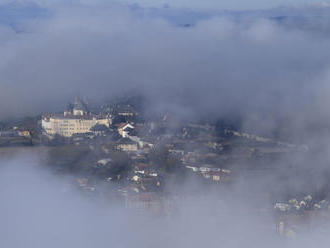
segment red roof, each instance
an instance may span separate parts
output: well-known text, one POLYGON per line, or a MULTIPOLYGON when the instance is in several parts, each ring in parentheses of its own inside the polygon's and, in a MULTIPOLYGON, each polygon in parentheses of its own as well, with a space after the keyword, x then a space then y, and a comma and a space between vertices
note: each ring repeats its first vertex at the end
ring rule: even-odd
POLYGON ((120 124, 118 128, 123 128, 127 125, 129 125, 129 123, 123 123, 121 124, 120 124))

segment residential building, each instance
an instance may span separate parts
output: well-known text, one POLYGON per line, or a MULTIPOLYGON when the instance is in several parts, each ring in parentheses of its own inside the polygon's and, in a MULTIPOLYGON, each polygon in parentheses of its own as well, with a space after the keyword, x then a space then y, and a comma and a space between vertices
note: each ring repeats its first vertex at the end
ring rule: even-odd
POLYGON ((122 151, 129 152, 134 152, 138 150, 138 143, 131 140, 132 139, 127 138, 123 138, 118 141, 117 149, 122 151))
POLYGON ((130 132, 132 132, 134 130, 134 126, 132 124, 128 123, 123 123, 119 125, 118 130, 119 134, 124 138, 129 136, 130 132))

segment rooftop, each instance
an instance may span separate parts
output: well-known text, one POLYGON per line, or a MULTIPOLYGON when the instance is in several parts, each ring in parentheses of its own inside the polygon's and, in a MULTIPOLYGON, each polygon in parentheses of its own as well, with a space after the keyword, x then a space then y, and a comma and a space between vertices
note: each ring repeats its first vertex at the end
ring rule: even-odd
POLYGON ((107 117, 106 116, 90 114, 86 115, 81 115, 65 114, 67 115, 61 114, 46 114, 42 116, 44 117, 42 118, 64 119, 73 119, 90 120, 94 120, 94 119, 98 120, 103 119, 107 119, 107 117))

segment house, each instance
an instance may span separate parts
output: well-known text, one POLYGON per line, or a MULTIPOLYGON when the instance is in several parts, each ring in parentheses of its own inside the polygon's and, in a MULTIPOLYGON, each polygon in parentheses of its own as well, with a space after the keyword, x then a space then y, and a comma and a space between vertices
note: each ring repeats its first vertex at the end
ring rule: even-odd
POLYGON ((105 136, 108 132, 109 134, 109 129, 106 125, 102 124, 97 124, 91 128, 90 131, 94 133, 95 135, 100 136, 105 136))
POLYGON ((185 166, 187 169, 190 169, 194 172, 199 172, 199 168, 194 166, 187 166, 189 165, 185 166))
POLYGON ((133 152, 138 151, 138 143, 135 142, 128 138, 121 138, 117 143, 117 149, 122 151, 129 152, 133 152))
POLYGON ((120 135, 121 136, 124 138, 129 136, 132 131, 134 130, 134 126, 132 124, 128 123, 123 123, 121 124, 120 124, 118 128, 118 132, 120 135))
POLYGON ((24 131, 14 130, 11 130, 7 131, 0 131, 0 137, 21 137, 30 138, 31 136, 30 132, 25 130, 24 131))
POLYGON ((134 175, 131 179, 132 181, 139 182, 139 181, 141 177, 138 175, 134 175))
POLYGON ((105 166, 112 162, 112 159, 108 158, 103 158, 105 159, 101 159, 97 161, 97 165, 101 166, 105 166))
POLYGON ((217 181, 226 182, 230 181, 231 177, 231 171, 226 169, 214 168, 213 169, 207 172, 202 172, 202 173, 205 178, 212 179, 213 181, 217 181))
POLYGON ((16 131, 18 132, 18 136, 23 137, 30 138, 31 136, 31 135, 30 131, 24 130, 20 130, 22 131, 16 131))
POLYGON ((222 173, 220 172, 210 171, 202 174, 204 175, 203 176, 208 179, 210 179, 214 181, 220 181, 222 178, 222 173))
POLYGON ((276 203, 274 207, 274 209, 282 212, 286 212, 290 210, 291 208, 292 207, 288 204, 284 203, 276 203))

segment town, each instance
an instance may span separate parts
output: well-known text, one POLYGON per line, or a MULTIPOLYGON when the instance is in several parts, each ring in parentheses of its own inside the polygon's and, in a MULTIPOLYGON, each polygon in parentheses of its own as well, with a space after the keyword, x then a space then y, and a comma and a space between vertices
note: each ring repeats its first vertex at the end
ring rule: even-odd
MULTIPOLYGON (((183 196, 198 191, 202 185, 203 190, 226 189, 242 177, 248 175, 256 175, 266 171, 270 173, 279 169, 278 161, 285 160, 289 156, 305 156, 309 151, 309 146, 289 143, 244 132, 235 127, 235 123, 226 123, 222 120, 217 122, 207 121, 186 121, 168 113, 162 113, 152 116, 145 116, 135 98, 121 99, 114 102, 98 106, 95 111, 90 110, 86 101, 77 96, 62 113, 44 113, 37 117, 31 117, 15 122, 1 123, 0 140, 0 147, 19 146, 48 147, 48 156, 43 162, 56 173, 62 175, 71 175, 73 179, 65 190, 75 187, 88 197, 120 202, 125 208, 148 212, 158 215, 171 215, 175 209, 176 200, 183 196), (180 187, 191 179, 199 186, 180 187)), ((298 218, 306 213, 330 211, 330 202, 313 192, 316 196, 303 196, 299 199, 294 197, 295 192, 280 197, 278 192, 271 192, 271 200, 255 211, 262 211, 266 209, 275 215, 274 228, 279 234, 290 237, 295 235, 297 221, 291 221, 292 217, 298 218)), ((289 166, 281 162, 283 167, 289 166)), ((271 186, 268 193, 272 191, 271 186)))

